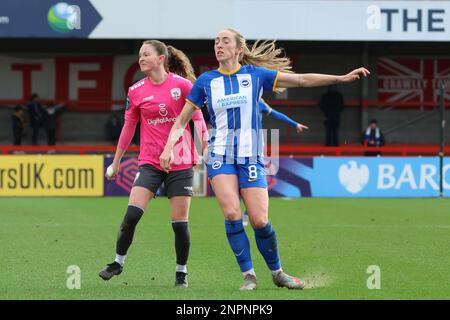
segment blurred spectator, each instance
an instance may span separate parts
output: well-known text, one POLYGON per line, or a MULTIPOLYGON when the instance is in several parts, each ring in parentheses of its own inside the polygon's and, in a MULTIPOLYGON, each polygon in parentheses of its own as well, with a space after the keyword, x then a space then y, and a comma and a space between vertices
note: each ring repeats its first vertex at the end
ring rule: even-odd
POLYGON ((58 117, 60 114, 64 109, 64 104, 56 104, 56 103, 52 101, 45 107, 44 112, 44 123, 46 132, 47 140, 47 144, 50 145, 55 145, 56 143, 56 137, 57 123, 58 117))
POLYGON ((106 125, 106 129, 107 139, 112 142, 112 144, 116 145, 120 136, 123 124, 123 116, 122 111, 118 110, 115 110, 108 119, 106 125))
POLYGON ((43 126, 45 112, 40 103, 38 94, 33 94, 31 97, 30 101, 27 106, 30 122, 30 123, 32 130, 32 144, 37 146, 37 142, 40 128, 43 126))
POLYGON ((326 139, 325 146, 339 146, 339 133, 340 115, 344 107, 344 101, 343 97, 341 93, 337 91, 337 85, 329 85, 327 92, 322 95, 319 105, 325 117, 324 123, 326 131, 326 139))
POLYGON ((24 136, 25 126, 25 122, 24 111, 21 105, 16 105, 15 109, 14 107, 14 112, 12 116, 13 141, 14 146, 15 145, 21 145, 22 137, 24 136))
MULTIPOLYGON (((377 121, 376 119, 372 119, 369 125, 363 134, 362 140, 362 144, 367 147, 380 147, 385 145, 385 139, 383 134, 377 125, 377 121)), ((365 154, 367 156, 376 156, 381 155, 381 152, 377 151, 366 151, 365 154)))

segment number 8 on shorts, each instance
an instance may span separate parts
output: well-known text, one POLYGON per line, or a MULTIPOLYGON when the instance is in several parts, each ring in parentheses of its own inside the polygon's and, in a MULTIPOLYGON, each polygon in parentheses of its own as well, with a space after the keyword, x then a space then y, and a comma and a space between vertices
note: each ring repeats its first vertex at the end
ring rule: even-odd
POLYGON ((249 178, 252 179, 257 179, 258 176, 257 167, 256 165, 250 165, 248 168, 249 178))

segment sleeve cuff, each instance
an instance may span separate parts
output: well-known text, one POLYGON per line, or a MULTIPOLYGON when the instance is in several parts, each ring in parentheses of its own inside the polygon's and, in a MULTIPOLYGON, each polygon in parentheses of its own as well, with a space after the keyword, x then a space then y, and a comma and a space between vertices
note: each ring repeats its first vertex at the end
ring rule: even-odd
POLYGON ((186 100, 185 98, 186 102, 193 106, 195 108, 199 110, 202 108, 199 107, 191 101, 190 100, 186 98, 186 100))
POLYGON ((278 78, 280 73, 278 70, 274 81, 274 82, 273 86, 272 91, 275 92, 277 86, 278 78))

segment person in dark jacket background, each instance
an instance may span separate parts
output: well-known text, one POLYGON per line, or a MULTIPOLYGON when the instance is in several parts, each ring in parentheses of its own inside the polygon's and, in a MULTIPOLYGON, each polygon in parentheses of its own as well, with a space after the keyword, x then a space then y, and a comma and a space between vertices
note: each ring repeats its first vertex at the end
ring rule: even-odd
POLYGON ((34 93, 31 97, 30 101, 27 106, 30 124, 32 131, 32 144, 37 145, 38 138, 39 132, 44 123, 45 112, 39 100, 39 95, 34 93))
POLYGON ((46 131, 47 141, 47 145, 56 145, 56 133, 58 122, 58 117, 64 107, 64 104, 57 104, 51 100, 44 110, 44 126, 46 131))
POLYGON ((21 145, 22 139, 23 135, 24 137, 25 125, 24 111, 21 105, 16 105, 15 109, 14 107, 14 112, 12 116, 12 120, 13 140, 13 145, 21 145))
POLYGON ((105 126, 108 140, 113 144, 116 145, 118 142, 123 125, 123 116, 122 111, 118 110, 115 110, 109 117, 105 126))
POLYGON ((324 122, 326 131, 326 139, 325 146, 339 146, 339 133, 340 117, 341 113, 344 108, 344 101, 343 97, 341 93, 337 91, 337 85, 329 85, 327 92, 322 95, 319 105, 321 109, 324 114, 325 118, 324 122))

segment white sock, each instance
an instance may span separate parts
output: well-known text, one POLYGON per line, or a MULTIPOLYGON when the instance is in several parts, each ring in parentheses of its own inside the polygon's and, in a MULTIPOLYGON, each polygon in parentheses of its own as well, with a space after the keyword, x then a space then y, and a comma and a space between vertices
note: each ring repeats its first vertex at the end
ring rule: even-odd
POLYGON ((126 255, 122 255, 116 254, 115 261, 116 262, 120 264, 121 265, 123 265, 126 257, 126 255))
POLYGON ((251 269, 247 271, 242 273, 244 277, 248 274, 250 274, 256 277, 256 274, 253 267, 252 269, 251 269))
POLYGON ((276 270, 271 270, 272 275, 275 275, 279 272, 283 271, 281 267, 280 269, 276 270))
POLYGON ((176 272, 180 272, 187 273, 187 265, 178 265, 177 263, 176 268, 176 272))

